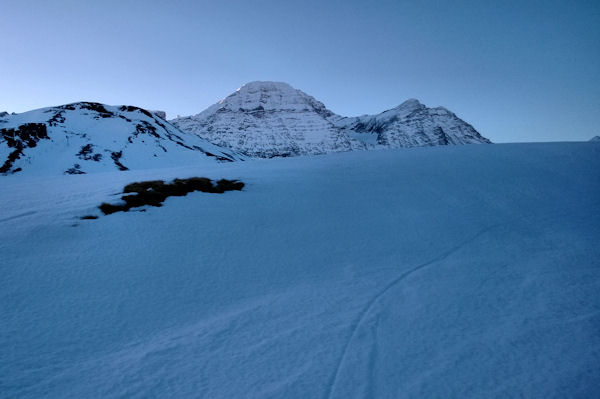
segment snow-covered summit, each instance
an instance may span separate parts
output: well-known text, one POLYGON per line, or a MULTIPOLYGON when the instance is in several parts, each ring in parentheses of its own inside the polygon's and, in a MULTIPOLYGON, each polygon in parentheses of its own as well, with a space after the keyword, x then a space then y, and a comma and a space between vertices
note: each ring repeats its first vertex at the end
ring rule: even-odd
POLYGON ((234 152, 222 149, 193 134, 183 132, 155 114, 134 106, 112 106, 88 102, 81 102, 59 106, 44 108, 14 115, 0 116, 0 173, 53 174, 57 173, 78 174, 96 171, 140 169, 220 161, 230 161, 239 157, 234 152))
POLYGON ((267 111, 271 110, 276 111, 286 110, 295 111, 303 111, 311 109, 319 113, 332 114, 323 104, 300 90, 295 89, 287 83, 279 82, 256 81, 245 84, 235 92, 220 102, 224 106, 230 107, 231 110, 240 109, 254 109, 261 108, 267 111))
POLYGON ((410 99, 396 107, 376 115, 368 115, 351 118, 343 118, 337 121, 337 125, 354 139, 362 142, 371 147, 397 148, 423 146, 472 144, 473 143, 491 143, 488 139, 482 136, 469 124, 444 107, 429 108, 415 99, 410 99))
POLYGON ((311 154, 320 154, 333 151, 346 151, 353 148, 352 140, 333 124, 334 114, 323 103, 285 83, 256 81, 245 84, 233 93, 197 115, 174 119, 172 123, 182 130, 196 134, 219 146, 228 147, 247 155, 255 157, 266 157, 311 154))
POLYGON ((394 109, 403 110, 412 110, 420 108, 424 106, 418 99, 417 99, 412 98, 405 101, 394 109))
POLYGON ((196 134, 220 146, 231 148, 249 156, 264 157, 315 154, 361 149, 480 143, 489 143, 489 139, 484 138, 471 126, 443 107, 428 108, 416 99, 409 99, 396 107, 378 114, 347 118, 335 114, 322 103, 311 96, 283 82, 254 81, 246 84, 233 93, 197 115, 174 119, 173 124, 185 131, 196 134))

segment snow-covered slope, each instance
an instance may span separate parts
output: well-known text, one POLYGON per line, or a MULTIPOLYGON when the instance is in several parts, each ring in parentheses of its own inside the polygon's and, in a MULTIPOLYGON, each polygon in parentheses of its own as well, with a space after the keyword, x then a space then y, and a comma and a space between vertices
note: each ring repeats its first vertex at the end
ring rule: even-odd
POLYGON ((490 143, 471 126, 443 107, 428 108, 416 100, 410 100, 395 108, 378 115, 344 118, 333 113, 317 100, 285 83, 275 82, 252 82, 243 86, 234 93, 197 115, 174 119, 172 123, 182 130, 196 134, 220 146, 231 148, 252 157, 265 157, 328 153, 358 149, 385 148, 481 143, 490 143))
POLYGON ((197 115, 175 119, 170 122, 184 131, 196 134, 220 146, 231 148, 248 156, 267 158, 275 156, 283 156, 313 154, 320 154, 333 151, 346 151, 352 149, 352 141, 330 121, 334 114, 312 97, 284 83, 272 82, 252 82, 245 85, 229 96, 197 115))
POLYGON ((470 125, 459 118, 453 113, 442 107, 428 108, 415 99, 410 99, 393 109, 378 114, 351 118, 341 118, 337 123, 350 137, 365 143, 370 147, 396 148, 422 146, 449 145, 480 143, 490 143, 490 141, 482 136, 470 125))
POLYGON ((41 174, 54 174, 58 173, 79 174, 98 171, 150 168, 178 165, 211 163, 215 161, 230 161, 236 159, 235 153, 218 147, 192 134, 182 132, 163 119, 145 110, 131 106, 109 106, 97 103, 81 102, 61 106, 45 108, 18 114, 0 116, 0 173, 41 174))
POLYGON ((382 151, 362 151, 307 157, 214 164, 201 170, 205 177, 239 179, 247 184, 243 191, 220 194, 195 193, 167 199, 162 208, 147 208, 145 212, 117 213, 87 222, 78 217, 99 212, 95 207, 102 201, 113 202, 126 183, 148 179, 198 176, 197 167, 45 177, 5 176, 0 187, 0 392, 2 398, 498 398, 599 398, 600 365, 600 147, 583 142, 481 146, 452 146, 382 151))

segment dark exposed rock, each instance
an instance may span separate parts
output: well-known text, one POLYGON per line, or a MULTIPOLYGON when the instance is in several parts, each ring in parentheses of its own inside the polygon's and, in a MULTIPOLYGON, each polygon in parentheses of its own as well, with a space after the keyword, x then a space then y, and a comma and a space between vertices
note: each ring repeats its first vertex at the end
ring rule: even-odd
POLYGON ((51 126, 55 126, 60 123, 65 123, 64 110, 60 110, 62 111, 56 112, 54 116, 48 120, 48 124, 51 126))
POLYGON ((151 111, 150 111, 153 115, 157 117, 166 121, 166 112, 157 110, 153 110, 151 111))
POLYGON ((124 187, 121 199, 125 202, 121 204, 114 204, 102 203, 98 208, 106 215, 121 211, 128 211, 132 208, 148 205, 158 207, 162 206, 165 199, 171 196, 184 196, 193 191, 199 191, 209 193, 223 193, 227 191, 240 190, 244 187, 244 183, 236 180, 221 179, 215 183, 208 178, 196 177, 185 179, 176 179, 169 183, 159 180, 130 183, 124 187))
MULTIPOLYGON (((25 148, 29 148, 36 147, 38 141, 42 139, 48 139, 46 123, 27 123, 22 125, 21 125, 16 129, 12 128, 0 129, 0 137, 7 143, 8 147, 15 149, 8 155, 7 159, 0 168, 0 173, 8 173, 15 161, 22 155, 25 148)), ((20 170, 20 168, 13 170, 13 173, 20 170)))
POLYGON ((93 145, 91 144, 87 144, 83 146, 82 146, 80 150, 77 154, 77 156, 81 159, 87 160, 91 159, 90 153, 91 155, 93 152, 93 145))
POLYGON ((156 128, 154 126, 149 123, 145 121, 140 121, 140 123, 136 125, 136 131, 135 135, 142 134, 148 134, 153 136, 160 139, 160 135, 156 132, 156 128))
POLYGON ((80 150, 76 155, 79 159, 86 160, 92 160, 97 162, 101 160, 103 155, 99 153, 93 154, 94 150, 93 147, 95 146, 91 144, 87 144, 83 146, 82 146, 80 150))
POLYGON ((73 164, 75 165, 71 168, 67 169, 64 173, 65 174, 84 174, 86 173, 79 168, 81 168, 80 164, 73 164))
POLYGON ((80 108, 89 110, 97 112, 99 117, 105 118, 109 118, 114 116, 114 114, 106 109, 103 104, 92 102, 82 102, 78 104, 80 104, 80 108))
MULTIPOLYGON (((14 163, 20 156, 22 153, 22 148, 18 147, 10 153, 9 154, 6 160, 2 166, 0 168, 0 173, 6 173, 10 172, 10 169, 14 163)), ((14 173, 19 170, 21 169, 19 167, 18 170, 16 169, 12 172, 14 173)))
POLYGON ((148 111, 144 109, 134 106, 121 106, 119 109, 122 111, 127 112, 131 112, 138 111, 147 116, 151 118, 154 118, 154 116, 148 111))
POLYGON ((111 154, 111 158, 119 170, 123 171, 130 170, 120 162, 120 158, 122 157, 122 151, 118 151, 120 152, 112 152, 111 154))

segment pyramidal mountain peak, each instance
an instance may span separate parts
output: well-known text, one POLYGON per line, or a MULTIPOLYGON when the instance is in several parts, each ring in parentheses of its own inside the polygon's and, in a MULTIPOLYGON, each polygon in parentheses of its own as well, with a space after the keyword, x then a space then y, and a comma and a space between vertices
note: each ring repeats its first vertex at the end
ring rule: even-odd
POLYGON ((339 118, 313 97, 285 83, 275 82, 255 81, 244 85, 234 92, 199 114, 172 120, 173 124, 183 131, 195 134, 219 146, 239 149, 242 154, 252 157, 266 158, 313 154, 322 154, 334 151, 347 151, 357 148, 356 144, 334 124, 334 120, 339 118))
POLYGON ((412 98, 405 101, 395 108, 398 109, 414 109, 419 108, 424 106, 418 99, 412 98))
POLYGON ((234 107, 239 105, 241 109, 255 109, 260 107, 265 110, 275 110, 279 111, 285 109, 296 110, 315 109, 321 112, 326 111, 324 104, 316 100, 316 99, 284 82, 262 81, 254 81, 245 84, 229 96, 219 102, 221 105, 226 104, 234 107))
POLYGON ((359 117, 343 117, 332 112, 320 101, 286 83, 266 81, 254 81, 245 84, 236 91, 199 114, 175 119, 170 121, 181 130, 195 134, 219 146, 226 147, 250 157, 268 157, 319 154, 363 149, 489 143, 488 139, 482 136, 470 125, 443 107, 429 108, 416 99, 408 99, 396 107, 375 115, 363 115, 359 117))

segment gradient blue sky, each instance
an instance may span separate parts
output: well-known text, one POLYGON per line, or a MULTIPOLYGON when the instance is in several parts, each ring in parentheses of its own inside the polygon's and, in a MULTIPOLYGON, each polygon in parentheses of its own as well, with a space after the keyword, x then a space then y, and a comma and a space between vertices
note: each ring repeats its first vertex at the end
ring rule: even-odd
POLYGON ((129 104, 166 111, 169 116, 196 114, 251 80, 285 81, 315 97, 335 112, 347 116, 378 112, 394 107, 409 98, 417 98, 429 106, 444 105, 477 128, 484 135, 497 142, 575 140, 586 140, 600 133, 600 1, 352 1, 250 1, 104 1, 60 0, 52 1, 0 0, 0 110, 15 112, 84 100, 115 104, 129 104))

